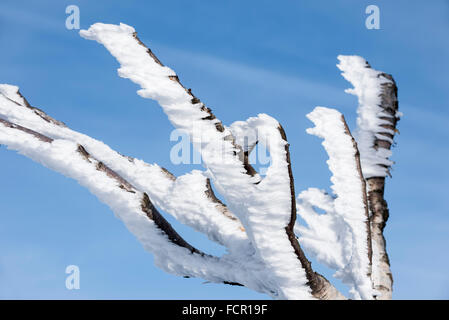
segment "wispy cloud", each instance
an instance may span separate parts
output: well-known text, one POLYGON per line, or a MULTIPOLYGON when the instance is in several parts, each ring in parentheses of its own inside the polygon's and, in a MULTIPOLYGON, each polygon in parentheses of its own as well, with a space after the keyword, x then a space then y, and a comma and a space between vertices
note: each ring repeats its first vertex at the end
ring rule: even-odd
MULTIPOLYGON (((338 97, 344 96, 343 89, 328 83, 315 81, 304 77, 288 75, 277 71, 236 61, 227 60, 220 57, 169 47, 164 45, 156 44, 156 47, 163 52, 162 56, 168 60, 175 61, 181 65, 184 64, 192 66, 196 69, 198 73, 207 74, 215 74, 221 77, 232 78, 232 81, 241 83, 251 87, 256 87, 263 91, 267 91, 279 94, 287 94, 293 97, 301 96, 303 99, 313 101, 323 101, 322 103, 330 102, 327 97, 333 97, 333 104, 339 103, 338 97)), ((340 77, 336 68, 336 78, 340 77)))

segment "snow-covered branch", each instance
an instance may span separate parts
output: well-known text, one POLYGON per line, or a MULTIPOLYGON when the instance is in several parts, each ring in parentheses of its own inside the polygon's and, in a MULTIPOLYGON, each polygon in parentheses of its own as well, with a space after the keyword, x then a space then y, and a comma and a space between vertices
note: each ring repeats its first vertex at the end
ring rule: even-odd
POLYGON ((386 249, 386 244, 383 233, 389 214, 387 203, 384 198, 385 179, 393 162, 389 159, 394 137, 397 131, 396 126, 401 114, 398 110, 397 89, 396 83, 391 75, 372 69, 366 60, 357 56, 338 56, 340 62, 338 66, 343 73, 342 75, 355 87, 346 91, 357 96, 359 104, 357 111, 358 115, 357 122, 356 138, 360 150, 363 173, 366 178, 370 212, 373 256, 372 280, 375 291, 373 296, 377 299, 391 299, 393 282, 388 255, 386 249))
POLYGON ((346 92, 357 96, 359 104, 357 111, 358 116, 357 121, 357 126, 354 136, 358 144, 360 152, 363 171, 365 178, 378 177, 384 177, 389 173, 389 169, 393 162, 388 159, 392 153, 390 149, 396 130, 396 123, 400 116, 397 107, 396 92, 389 92, 397 89, 391 76, 379 71, 372 69, 366 60, 358 56, 338 56, 340 62, 337 66, 342 72, 343 77, 351 83, 354 87, 346 90, 346 92), (385 104, 384 100, 390 100, 385 104))
MULTIPOLYGON (((201 216, 208 219, 209 226, 207 236, 223 245, 245 241, 241 223, 235 217, 223 204, 219 204, 211 199, 211 192, 208 188, 207 177, 200 171, 177 178, 166 170, 154 164, 150 165, 141 160, 123 156, 110 148, 103 143, 88 136, 72 130, 59 121, 54 119, 41 110, 30 106, 19 92, 17 87, 8 85, 0 85, 1 98, 5 99, 0 106, 0 114, 15 123, 34 130, 54 139, 64 139, 79 143, 88 148, 93 156, 101 158, 104 163, 140 189, 147 193, 155 204, 163 210, 171 213, 178 219, 184 219, 183 222, 194 228, 200 228, 201 224, 194 223, 189 216, 201 216), (190 180, 190 188, 202 191, 197 193, 195 198, 184 197, 179 194, 188 191, 185 187, 181 191, 182 181, 190 180), (189 210, 189 205, 193 200, 196 204, 196 210, 189 210), (181 215, 178 208, 185 208, 181 215), (8 93, 8 97, 2 93, 8 93), (227 235, 222 233, 227 231, 227 235)), ((242 243, 243 247, 249 245, 242 243)))
POLYGON ((238 145, 230 129, 225 127, 203 103, 181 84, 175 72, 162 64, 160 60, 138 39, 133 28, 123 24, 117 25, 94 24, 87 30, 83 30, 79 33, 85 38, 99 42, 120 62, 119 76, 129 79, 142 87, 137 93, 145 98, 157 100, 171 122, 176 128, 188 133, 193 141, 200 141, 196 146, 201 153, 203 162, 215 187, 224 197, 230 208, 240 219, 257 254, 273 275, 279 287, 279 298, 311 298, 317 294, 313 287, 312 271, 293 233, 293 226, 296 215, 295 200, 290 164, 288 157, 287 141, 283 137, 277 121, 263 114, 252 120, 259 131, 259 137, 266 137, 265 142, 270 151, 272 163, 263 180, 249 164, 243 147, 238 145))
POLYGON ((124 24, 114 25, 97 23, 79 33, 82 37, 102 44, 120 64, 118 75, 140 85, 138 93, 141 97, 156 100, 174 127, 188 134, 203 161, 204 171, 195 170, 178 177, 160 166, 120 154, 102 142, 75 131, 28 103, 15 86, 0 84, 0 143, 40 163, 77 181, 110 207, 149 252, 153 253, 157 266, 175 275, 200 278, 213 282, 244 286, 278 299, 346 299, 326 278, 314 271, 303 249, 313 254, 319 262, 335 270, 335 276, 348 285, 353 299, 391 299, 392 280, 383 232, 389 213, 383 194, 386 177, 392 164, 390 151, 399 117, 396 84, 391 76, 371 68, 363 58, 354 56, 339 56, 339 68, 355 88, 346 90, 359 98, 357 128, 353 137, 343 115, 335 109, 316 107, 307 117, 315 124, 307 132, 323 139, 322 143, 329 157, 327 162, 332 175, 332 195, 313 187, 299 194, 297 205, 288 140, 285 131, 277 120, 265 114, 225 126, 205 104, 183 85, 174 71, 163 64, 153 52, 143 44, 132 27, 124 24), (228 250, 220 257, 212 256, 194 247, 181 237, 160 212, 170 214, 178 221, 203 234, 228 250), (271 161, 263 176, 250 165, 249 156, 257 144, 267 148, 271 161), (297 209, 307 226, 297 222, 297 209))
MULTIPOLYGON (((372 295, 371 274, 371 241, 365 181, 362 174, 358 148, 341 113, 336 110, 322 107, 317 107, 307 116, 316 126, 307 130, 308 133, 323 138, 323 145, 329 156, 328 165, 332 175, 331 180, 332 184, 331 188, 336 196, 329 214, 333 217, 333 211, 348 225, 352 238, 352 248, 349 260, 343 268, 338 270, 336 276, 352 286, 351 291, 355 298, 370 299, 372 295)), ((345 236, 340 240, 346 240, 345 236)))
MULTIPOLYGON (((91 155, 83 146, 68 140, 51 138, 29 129, 2 119, 0 129, 0 142, 43 165, 74 179, 87 188, 103 202, 108 205, 125 224, 131 232, 137 236, 146 249, 153 253, 158 261, 165 261, 169 260, 174 272, 183 275, 191 275, 197 271, 184 266, 183 258, 192 262, 199 259, 214 264, 214 258, 208 256, 191 246, 177 234, 154 207, 146 194, 141 192, 102 162, 91 155)), ((205 263, 196 261, 197 265, 205 263)), ((216 280, 219 274, 215 274, 216 280)))
POLYGON ((168 272, 187 277, 199 277, 209 281, 244 285, 254 290, 273 295, 270 284, 270 276, 266 274, 261 261, 253 257, 254 251, 240 223, 224 204, 217 202, 208 186, 207 178, 198 170, 177 179, 165 170, 155 165, 149 165, 140 160, 122 156, 104 144, 89 137, 71 130, 39 109, 32 107, 22 99, 17 87, 2 84, 0 98, 0 143, 50 168, 76 180, 109 206, 139 240, 147 250, 154 254, 157 265, 168 272), (194 248, 179 236, 153 205, 153 195, 159 206, 183 222, 206 234, 212 239, 228 247, 230 253, 220 258, 207 255, 194 248), (142 217, 153 222, 148 224, 142 217), (246 255, 246 260, 241 259, 241 255, 246 255), (188 181, 190 190, 185 186, 188 181))

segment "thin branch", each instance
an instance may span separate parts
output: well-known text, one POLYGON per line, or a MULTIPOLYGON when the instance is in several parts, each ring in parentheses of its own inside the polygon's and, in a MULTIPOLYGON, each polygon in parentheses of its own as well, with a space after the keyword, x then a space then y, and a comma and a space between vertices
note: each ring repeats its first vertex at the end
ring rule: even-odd
POLYGON ((372 295, 372 290, 370 252, 369 219, 367 213, 367 206, 365 184, 361 173, 357 145, 354 140, 341 113, 334 109, 317 107, 306 116, 315 124, 314 128, 307 129, 307 133, 315 135, 324 139, 322 143, 329 157, 327 163, 332 174, 331 179, 332 184, 331 188, 336 196, 333 202, 336 214, 348 225, 352 239, 351 250, 348 257, 344 259, 346 264, 343 268, 337 271, 336 276, 352 287, 352 293, 355 299, 370 299, 372 295))
POLYGON ((6 120, 0 118, 0 123, 9 128, 16 129, 31 135, 40 140, 41 141, 50 143, 54 140, 35 131, 16 124, 10 122, 6 120))
POLYGON ((204 255, 204 253, 195 248, 184 240, 171 226, 163 217, 157 210, 151 202, 147 194, 145 192, 142 201, 142 211, 144 211, 149 219, 153 220, 164 233, 168 236, 169 240, 178 245, 186 248, 192 252, 197 254, 204 255))
MULTIPOLYGON (((206 181, 206 188, 207 188, 205 192, 206 195, 210 200, 211 201, 216 204, 216 206, 223 215, 230 219, 234 221, 238 221, 238 219, 227 207, 221 200, 217 198, 212 188, 211 183, 209 178, 207 178, 206 181)), ((243 232, 244 230, 243 225, 241 228, 243 232)))
POLYGON ((371 277, 372 269, 372 245, 371 236, 370 219, 369 212, 367 195, 366 190, 366 182, 363 175, 362 170, 360 158, 360 153, 356 142, 350 131, 346 121, 342 114, 341 119, 344 125, 345 133, 350 136, 355 152, 355 159, 357 171, 361 184, 362 188, 362 192, 364 208, 364 212, 366 219, 366 228, 367 240, 368 256, 370 268, 368 271, 368 276, 371 277))
MULTIPOLYGON (((187 249, 192 253, 196 253, 204 256, 205 254, 191 245, 186 241, 175 231, 171 225, 158 211, 155 207, 146 193, 144 193, 141 202, 141 206, 142 210, 150 220, 154 221, 157 226, 168 238, 173 243, 187 249)), ((126 190, 127 192, 136 193, 137 189, 113 170, 102 162, 92 157, 82 145, 78 145, 78 152, 81 153, 84 159, 90 163, 93 159, 97 164, 96 166, 97 170, 105 172, 107 176, 117 181, 119 188, 126 190)))
POLYGON ((312 295, 316 298, 322 300, 346 299, 324 276, 312 270, 311 262, 308 260, 303 251, 294 232, 297 214, 296 209, 296 195, 294 187, 294 179, 292 169, 289 149, 289 145, 285 131, 279 123, 278 129, 283 140, 288 143, 285 144, 286 160, 288 164, 287 168, 290 181, 291 209, 291 215, 289 223, 285 228, 288 237, 296 255, 300 261, 303 269, 305 270, 308 283, 312 291, 312 295))

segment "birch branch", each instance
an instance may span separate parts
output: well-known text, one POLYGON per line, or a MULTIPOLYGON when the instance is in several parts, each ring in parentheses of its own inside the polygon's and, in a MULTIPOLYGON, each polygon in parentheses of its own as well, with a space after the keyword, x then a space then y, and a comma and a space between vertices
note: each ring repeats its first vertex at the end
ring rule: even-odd
POLYGON ((306 116, 315 124, 315 128, 307 129, 307 133, 323 138, 323 145, 329 156, 328 165, 331 172, 332 189, 336 196, 334 203, 335 212, 344 220, 349 227, 352 235, 352 251, 347 265, 336 273, 336 276, 342 279, 342 281, 352 286, 351 292, 356 299, 372 299, 371 268, 371 246, 367 199, 364 179, 360 169, 359 152, 356 144, 348 128, 343 116, 337 110, 321 107, 317 107, 306 116))
POLYGON ((301 263, 302 268, 305 270, 307 279, 313 296, 318 299, 323 300, 342 300, 346 299, 326 278, 312 269, 311 262, 307 258, 298 241, 298 239, 294 231, 297 213, 296 206, 296 195, 294 187, 294 180, 292 171, 290 154, 286 134, 282 126, 279 124, 278 129, 282 139, 286 142, 285 149, 288 172, 290 183, 291 209, 291 216, 288 224, 285 229, 294 251, 301 263))
POLYGON ((359 101, 357 122, 356 139, 360 147, 362 168, 367 184, 367 189, 370 213, 373 255, 373 286, 375 290, 373 297, 377 299, 391 299, 393 280, 386 248, 386 243, 383 233, 389 214, 387 203, 384 197, 385 177, 390 174, 390 168, 393 163, 389 158, 392 154, 391 148, 397 128, 397 122, 401 115, 398 111, 397 86, 392 76, 371 68, 367 61, 360 57, 354 56, 339 56, 340 63, 338 67, 343 71, 343 77, 355 87, 346 92, 356 95, 359 101))
MULTIPOLYGON (((374 289, 378 292, 374 299, 390 300, 392 296, 393 279, 386 247, 386 241, 383 232, 389 216, 389 211, 387 203, 384 197, 385 183, 385 177, 373 177, 367 178, 368 189, 368 196, 371 214, 371 230, 373 241, 374 257, 376 262, 373 277, 373 281, 374 289)), ((396 132, 396 125, 399 118, 397 117, 398 111, 397 88, 394 80, 391 75, 383 74, 381 75, 392 82, 382 84, 381 105, 383 112, 390 114, 393 117, 386 117, 384 120, 390 121, 390 124, 381 124, 386 128, 390 129, 396 132)), ((376 138, 374 142, 374 148, 390 149, 392 145, 391 141, 394 138, 394 133, 383 133, 391 140, 387 140, 376 138)))

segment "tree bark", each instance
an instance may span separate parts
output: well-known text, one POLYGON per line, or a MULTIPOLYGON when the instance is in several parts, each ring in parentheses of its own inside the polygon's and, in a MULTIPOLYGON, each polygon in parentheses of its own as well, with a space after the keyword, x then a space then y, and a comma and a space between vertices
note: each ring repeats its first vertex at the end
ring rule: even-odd
MULTIPOLYGON (((385 177, 372 177, 367 179, 367 189, 370 214, 371 229, 373 249, 373 287, 376 291, 373 299, 382 300, 388 300, 392 298, 392 290, 393 282, 392 273, 390 269, 390 263, 386 248, 386 241, 383 232, 389 216, 389 211, 387 203, 384 197, 385 183, 385 177)), ((381 102, 380 107, 382 107, 384 113, 388 114, 392 117, 381 117, 381 119, 391 122, 382 126, 397 132, 396 126, 399 119, 397 115, 398 110, 397 87, 395 82, 392 76, 384 73, 378 75, 391 81, 383 84, 382 85, 381 102)), ((376 138, 373 147, 376 149, 381 148, 390 149, 392 144, 388 141, 376 138)), ((380 133, 393 140, 394 134, 385 133, 380 133)))

